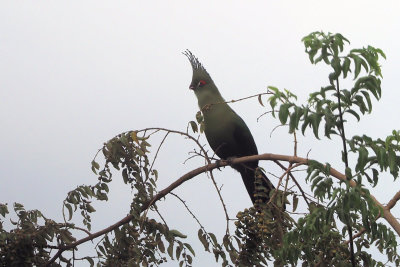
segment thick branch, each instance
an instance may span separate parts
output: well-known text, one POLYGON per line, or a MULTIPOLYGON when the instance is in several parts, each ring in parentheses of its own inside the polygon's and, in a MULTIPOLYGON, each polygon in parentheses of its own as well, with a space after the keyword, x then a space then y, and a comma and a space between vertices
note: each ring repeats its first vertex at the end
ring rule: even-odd
MULTIPOLYGON (((222 160, 217 163, 212 163, 195 169, 187 173, 161 191, 152 199, 142 206, 141 212, 146 210, 156 202, 171 192, 176 188, 185 182, 200 174, 214 169, 220 167, 248 162, 260 160, 285 161, 291 163, 299 163, 307 165, 308 163, 308 159, 294 156, 281 155, 277 154, 266 153, 266 154, 242 157, 229 160, 229 162, 222 160)), ((112 225, 106 228, 61 248, 57 252, 46 265, 47 267, 56 260, 65 250, 69 250, 76 247, 81 244, 94 239, 107 233, 129 222, 134 216, 129 215, 112 225)), ((383 209, 383 216, 398 234, 400 237, 400 224, 390 212, 389 208, 382 205, 374 196, 370 195, 376 205, 383 209)), ((341 180, 346 181, 346 176, 335 169, 331 167, 330 170, 330 174, 334 177, 341 180)), ((357 186, 355 180, 350 180, 350 185, 353 187, 357 186)), ((395 195, 400 197, 400 192, 395 195)))

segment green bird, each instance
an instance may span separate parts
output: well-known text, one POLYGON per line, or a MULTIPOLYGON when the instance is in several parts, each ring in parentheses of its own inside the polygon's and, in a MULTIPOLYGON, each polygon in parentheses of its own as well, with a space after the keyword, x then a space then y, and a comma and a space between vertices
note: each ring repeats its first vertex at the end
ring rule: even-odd
MULTIPOLYGON (((217 156, 225 160, 232 158, 253 155, 257 155, 258 151, 253 137, 248 127, 241 117, 226 103, 212 79, 206 70, 196 57, 187 49, 183 54, 186 55, 190 62, 193 70, 192 80, 189 88, 193 90, 197 98, 199 107, 203 114, 204 120, 204 131, 209 144, 217 156)), ((244 184, 251 199, 254 204, 259 198, 255 196, 255 171, 258 166, 258 161, 255 161, 231 166, 241 174, 244 184)), ((262 177, 262 185, 266 190, 265 194, 261 197, 262 201, 269 201, 269 193, 274 187, 264 173, 260 171, 262 177)))

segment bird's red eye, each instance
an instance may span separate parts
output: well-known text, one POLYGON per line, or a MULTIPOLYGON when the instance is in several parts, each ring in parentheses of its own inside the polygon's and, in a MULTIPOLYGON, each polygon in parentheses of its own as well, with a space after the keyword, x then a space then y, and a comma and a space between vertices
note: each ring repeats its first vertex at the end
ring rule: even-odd
POLYGON ((207 83, 203 80, 200 80, 199 83, 199 87, 201 87, 205 85, 207 83))

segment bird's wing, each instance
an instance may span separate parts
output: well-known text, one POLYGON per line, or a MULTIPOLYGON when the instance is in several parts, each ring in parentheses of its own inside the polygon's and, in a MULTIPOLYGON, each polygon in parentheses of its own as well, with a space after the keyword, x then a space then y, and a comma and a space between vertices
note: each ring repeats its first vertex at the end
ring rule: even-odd
POLYGON ((236 156, 241 156, 254 155, 258 154, 257 146, 256 145, 253 137, 249 129, 243 120, 238 115, 238 120, 235 120, 235 125, 233 135, 240 154, 236 156))

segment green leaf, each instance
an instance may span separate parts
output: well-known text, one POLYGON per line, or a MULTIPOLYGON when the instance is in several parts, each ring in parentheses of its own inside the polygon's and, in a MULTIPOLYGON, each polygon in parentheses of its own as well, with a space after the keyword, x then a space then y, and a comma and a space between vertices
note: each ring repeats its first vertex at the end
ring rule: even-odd
POLYGON ((106 253, 106 252, 103 246, 101 245, 98 246, 98 247, 101 253, 105 256, 109 255, 107 254, 106 253))
POLYGON ((97 162, 93 160, 91 163, 92 168, 91 166, 91 168, 94 173, 97 174, 97 173, 96 169, 97 171, 100 167, 100 166, 97 162))
POLYGON ((396 162, 396 156, 395 152, 391 149, 389 149, 388 154, 388 164, 390 171, 392 174, 396 173, 396 169, 398 168, 396 162))
POLYGON ((354 78, 355 80, 358 76, 361 70, 361 63, 362 59, 359 57, 355 55, 350 55, 352 58, 354 62, 355 66, 355 73, 354 78))
POLYGON ((63 205, 68 209, 69 215, 68 220, 69 222, 72 218, 73 213, 72 206, 71 205, 67 203, 68 204, 63 205))
POLYGON ((169 232, 174 236, 182 238, 186 238, 188 237, 177 230, 170 230, 169 232))
POLYGON ((191 126, 193 132, 196 133, 198 132, 198 127, 196 123, 197 122, 191 121, 189 122, 191 126))
MULTIPOLYGON (((7 216, 5 215, 9 213, 8 209, 7 204, 0 204, 0 215, 3 217, 7 216)), ((0 228, 1 230, 1 226, 0 228)))
POLYGON ((90 257, 84 257, 83 259, 87 260, 89 263, 91 267, 94 266, 94 260, 90 257))
POLYGON ((352 114, 355 118, 356 116, 357 121, 360 121, 360 116, 353 110, 349 109, 344 112, 346 112, 352 114))
POLYGON ((279 114, 278 115, 280 120, 282 124, 282 125, 286 124, 287 119, 289 114, 289 107, 292 105, 289 103, 285 103, 280 106, 279 114))
POLYGON ((299 199, 298 198, 294 193, 293 198, 293 207, 292 211, 295 212, 297 208, 299 199))
POLYGON ((198 237, 199 239, 203 245, 205 249, 205 250, 209 252, 209 244, 206 238, 205 234, 204 234, 202 229, 199 229, 198 233, 198 237))
POLYGON ((368 154, 369 154, 367 149, 363 146, 361 146, 358 150, 358 162, 357 160, 356 170, 361 171, 363 170, 368 161, 368 154))
POLYGON ((191 245, 187 243, 183 243, 184 246, 191 252, 193 256, 195 256, 195 252, 191 246, 191 245))
POLYGON ((198 111, 196 114, 196 119, 198 124, 199 122, 199 125, 202 121, 203 123, 203 116, 201 112, 202 111, 198 111))
POLYGON ((311 121, 311 123, 315 137, 319 139, 318 134, 319 125, 322 117, 320 114, 311 114, 309 117, 311 121))
POLYGON ((350 71, 351 73, 351 70, 349 69, 351 61, 347 56, 344 60, 342 67, 343 77, 345 78, 347 77, 347 73, 350 71))
POLYGON ((371 113, 372 109, 372 103, 368 92, 366 91, 361 91, 361 92, 364 96, 367 101, 368 107, 368 112, 371 113))
POLYGON ((217 239, 215 235, 212 233, 208 233, 212 240, 214 245, 216 245, 214 246, 218 245, 217 239))
POLYGON ((89 203, 88 205, 87 203, 86 208, 89 213, 90 213, 97 211, 93 208, 95 207, 92 207, 89 203))
POLYGON ((171 259, 175 259, 173 257, 173 251, 174 243, 172 242, 170 242, 168 247, 167 252, 171 259))

